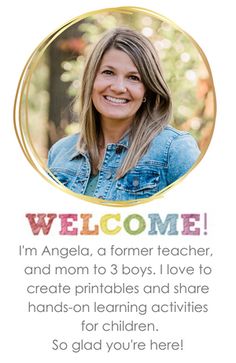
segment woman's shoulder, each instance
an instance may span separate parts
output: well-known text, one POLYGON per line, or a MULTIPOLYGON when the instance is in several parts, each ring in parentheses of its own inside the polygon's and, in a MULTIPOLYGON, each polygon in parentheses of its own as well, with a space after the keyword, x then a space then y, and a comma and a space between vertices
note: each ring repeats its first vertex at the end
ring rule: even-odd
POLYGON ((152 156, 157 158, 168 164, 174 159, 175 162, 185 160, 190 162, 188 163, 193 163, 199 156, 200 152, 196 141, 192 135, 188 132, 178 130, 173 127, 168 125, 157 135, 154 138, 151 145, 150 152, 152 156))
POLYGON ((177 129, 170 125, 168 125, 163 128, 163 129, 155 138, 155 139, 159 139, 161 138, 169 140, 169 139, 173 139, 177 138, 181 136, 187 135, 192 136, 186 131, 182 131, 177 129))
POLYGON ((78 153, 77 149, 77 145, 79 138, 79 133, 75 134, 64 137, 56 142, 57 143, 53 144, 49 151, 48 158, 48 164, 51 165, 54 161, 58 161, 59 160, 63 162, 64 162, 71 159, 76 153, 78 153))
POLYGON ((159 149, 163 149, 165 153, 171 150, 175 145, 178 149, 178 147, 181 146, 181 148, 189 147, 190 144, 195 145, 193 146, 197 148, 197 143, 193 136, 188 132, 179 130, 169 125, 165 127, 164 127, 162 131, 154 137, 153 141, 152 143, 154 148, 158 146, 159 149))
POLYGON ((168 172, 167 176, 168 178, 168 182, 171 183, 178 179, 181 176, 188 172, 188 171, 194 164, 197 160, 200 154, 200 151, 197 143, 193 136, 187 131, 181 131, 174 128, 170 126, 166 126, 163 130, 156 138, 158 140, 159 135, 159 143, 162 144, 162 150, 165 156, 165 160, 168 166, 168 172))

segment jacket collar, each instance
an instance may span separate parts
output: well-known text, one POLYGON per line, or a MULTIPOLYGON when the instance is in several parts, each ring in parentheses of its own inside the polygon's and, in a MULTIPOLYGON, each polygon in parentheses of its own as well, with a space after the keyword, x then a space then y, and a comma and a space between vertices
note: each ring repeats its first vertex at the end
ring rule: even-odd
MULTIPOLYGON (((70 154, 69 159, 70 161, 80 156, 89 157, 89 155, 87 151, 83 152, 77 149, 77 143, 67 152, 70 154)), ((128 132, 114 145, 119 146, 121 146, 127 149, 128 149, 129 143, 129 132, 128 132)))
POLYGON ((127 149, 128 149, 129 143, 129 132, 127 132, 118 142, 116 145, 118 146, 122 146, 127 149))

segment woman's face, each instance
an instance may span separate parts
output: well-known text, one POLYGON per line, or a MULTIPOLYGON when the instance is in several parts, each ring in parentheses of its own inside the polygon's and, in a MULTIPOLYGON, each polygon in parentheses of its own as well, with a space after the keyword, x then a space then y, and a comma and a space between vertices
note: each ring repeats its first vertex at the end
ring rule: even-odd
POLYGON ((96 109, 100 114, 103 122, 107 122, 117 120, 127 123, 127 125, 131 124, 135 114, 142 104, 145 92, 145 88, 140 75, 136 67, 130 58, 125 52, 112 48, 111 47, 104 55, 94 81, 92 96, 93 103, 96 109))

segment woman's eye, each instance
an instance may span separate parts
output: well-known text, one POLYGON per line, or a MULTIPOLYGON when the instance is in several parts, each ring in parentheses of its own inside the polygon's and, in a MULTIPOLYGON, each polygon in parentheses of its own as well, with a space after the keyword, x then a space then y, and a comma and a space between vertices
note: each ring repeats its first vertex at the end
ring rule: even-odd
POLYGON ((104 70, 103 69, 102 74, 111 75, 114 73, 110 70, 104 70))
POLYGON ((140 81, 140 78, 138 76, 132 75, 128 77, 130 78, 128 79, 131 79, 133 81, 140 81))

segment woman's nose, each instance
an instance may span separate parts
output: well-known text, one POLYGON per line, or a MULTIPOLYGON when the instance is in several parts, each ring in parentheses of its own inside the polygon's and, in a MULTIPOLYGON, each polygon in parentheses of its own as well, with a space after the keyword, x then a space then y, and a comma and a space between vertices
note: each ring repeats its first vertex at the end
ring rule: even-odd
POLYGON ((125 81, 126 80, 118 78, 120 79, 113 80, 113 81, 110 87, 112 91, 116 92, 117 93, 125 93, 127 90, 125 83, 125 81))

